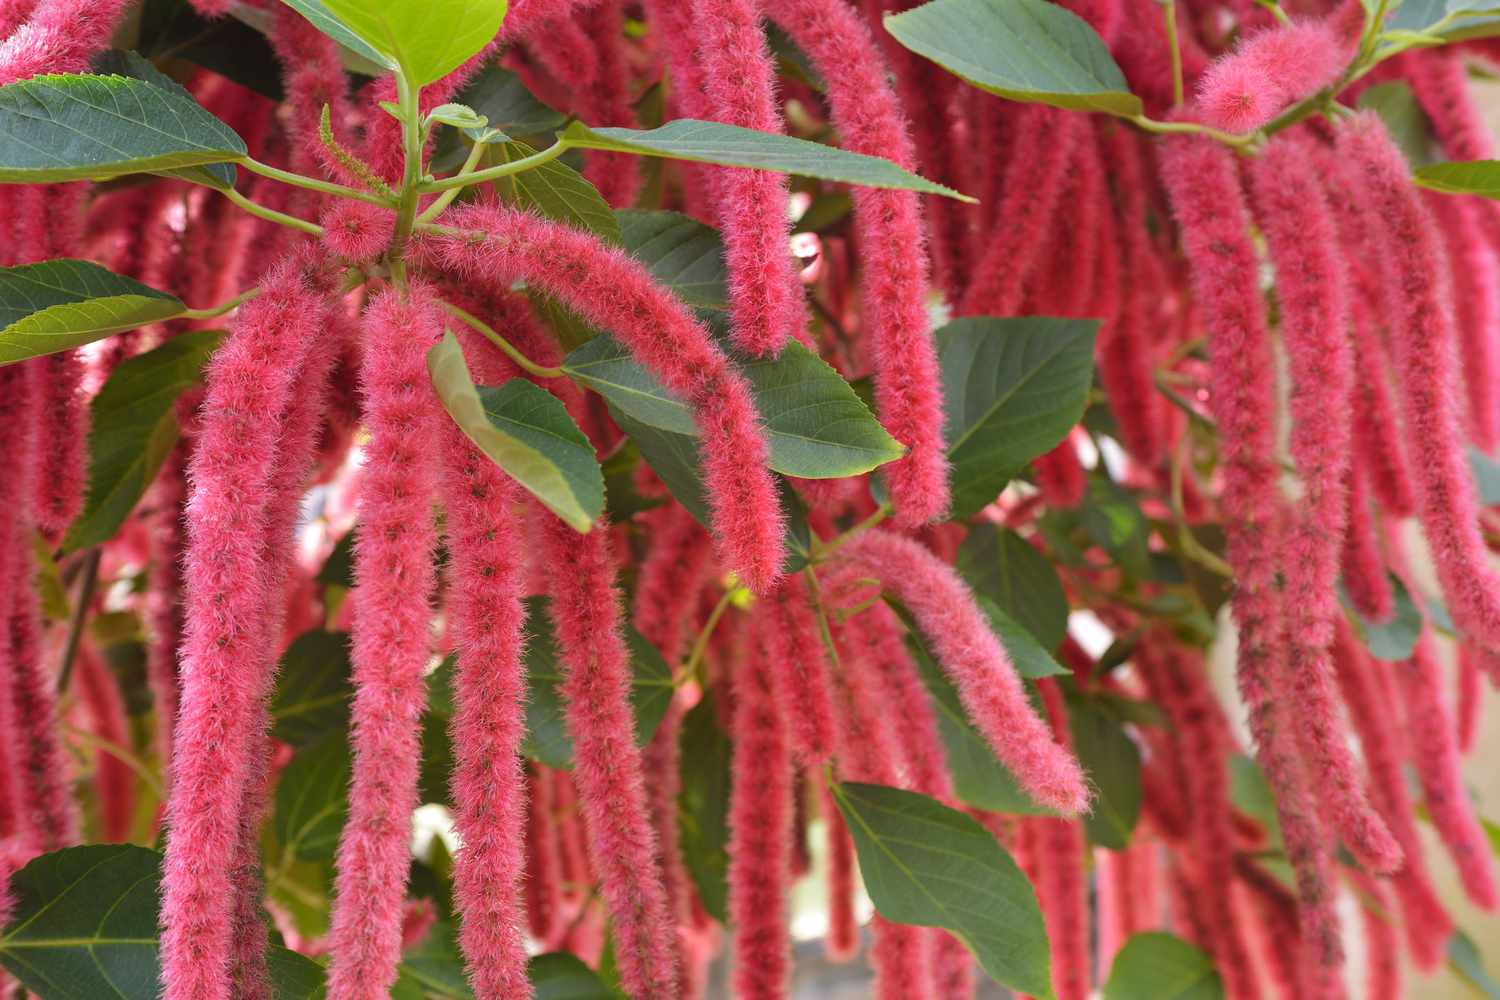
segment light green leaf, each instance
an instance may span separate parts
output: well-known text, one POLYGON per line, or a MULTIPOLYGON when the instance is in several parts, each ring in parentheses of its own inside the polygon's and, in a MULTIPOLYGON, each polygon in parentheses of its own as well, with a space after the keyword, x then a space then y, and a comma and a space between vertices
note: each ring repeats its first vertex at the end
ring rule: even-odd
POLYGON ((506 0, 322 0, 325 8, 374 50, 395 60, 412 87, 421 87, 442 78, 492 41, 498 32, 507 10, 506 0))
POLYGON ((334 14, 322 0, 281 0, 285 4, 298 12, 318 29, 357 57, 370 65, 375 70, 369 75, 377 75, 383 71, 390 71, 397 68, 396 60, 371 46, 347 24, 334 14))
POLYGON ((0 269, 0 366, 90 343, 110 335, 183 314, 187 307, 177 298, 84 260, 60 259, 0 269))
POLYGON ((333 731, 341 731, 347 728, 352 697, 349 633, 312 629, 296 637, 279 661, 277 686, 271 708, 272 734, 275 739, 300 748, 333 731))
POLYGON ((953 321, 937 331, 945 399, 945 432, 952 468, 952 518, 970 517, 995 499, 1008 481, 1033 459, 1056 446, 1083 415, 1092 376, 1094 343, 1099 321, 1078 319, 969 317, 953 321))
POLYGON ((988 743, 968 719, 957 691, 914 631, 908 638, 908 644, 932 701, 956 796, 966 804, 993 812, 1024 815, 1053 815, 1052 811, 1037 803, 1022 789, 1013 773, 995 756, 988 743))
POLYGON ((956 568, 977 594, 988 599, 1039 642, 1044 650, 1055 650, 1061 642, 1067 626, 1068 608, 1066 597, 1056 571, 1044 556, 1012 530, 985 523, 973 526, 959 549, 956 568))
POLYGON ((1142 101, 1129 92, 1128 84, 1104 43, 1086 21, 1059 5, 1041 0, 936 0, 885 18, 885 28, 898 42, 978 87, 1011 100, 1042 103, 1066 109, 1104 112, 1127 117, 1142 114, 1142 101))
POLYGON ((558 399, 525 379, 515 378, 498 387, 475 388, 456 337, 445 331, 444 338, 428 353, 428 367, 438 398, 466 436, 508 474, 568 524, 581 532, 588 532, 604 507, 603 477, 589 442, 558 399))
POLYGON ((528 963, 528 974, 535 991, 535 1000, 617 1000, 617 995, 608 988, 601 978, 575 955, 565 952, 551 952, 533 956, 528 963))
POLYGON ((1472 939, 1461 930, 1455 930, 1446 948, 1449 966, 1463 981, 1489 1000, 1500 1000, 1500 986, 1485 966, 1483 955, 1472 939))
POLYGON ((88 485, 84 509, 70 527, 62 545, 65 551, 74 551, 109 540, 122 525, 155 478, 179 437, 176 403, 182 393, 200 383, 203 367, 224 336, 223 330, 186 332, 143 354, 127 359, 114 371, 90 404, 89 459, 88 485))
POLYGON ((681 790, 678 797, 678 829, 681 854, 705 910, 717 920, 727 924, 728 821, 732 749, 729 738, 717 722, 711 695, 706 696, 684 716, 680 734, 681 790))
POLYGON ((1447 194, 1474 194, 1493 199, 1500 199, 1500 160, 1476 160, 1433 163, 1417 168, 1414 174, 1414 182, 1421 187, 1447 194))
MULTIPOLYGON (((156 852, 130 844, 78 846, 42 855, 17 872, 10 883, 17 902, 12 920, 0 941, 0 963, 40 1000, 139 1000, 159 995, 158 908, 161 857, 156 852)), ((322 970, 308 958, 272 945, 266 955, 277 1000, 319 1000, 323 997, 322 970)))
MULTIPOLYGON (((526 600, 528 639, 525 652, 528 691, 526 705, 527 733, 521 749, 525 755, 555 769, 570 770, 573 764, 573 743, 566 726, 566 708, 562 693, 563 669, 547 598, 533 597, 526 600)), ((637 744, 644 746, 654 734, 665 714, 675 691, 671 670, 657 649, 632 627, 626 625, 626 641, 630 653, 632 676, 631 698, 637 744)))
MULTIPOLYGON (((617 246, 621 240, 620 226, 613 211, 594 186, 577 171, 558 160, 553 160, 538 167, 495 180, 495 191, 508 203, 524 209, 532 209, 544 216, 592 233, 617 246)), ((493 145, 485 162, 491 165, 516 161, 537 152, 525 142, 511 141, 493 145)))
MULTIPOLYGON (((776 358, 739 359, 739 367, 750 382, 753 397, 766 428, 771 451, 770 468, 783 474, 807 478, 838 478, 862 473, 901 456, 903 449, 892 439, 850 387, 830 366, 800 344, 790 341, 776 358)), ((689 407, 669 392, 614 339, 601 335, 569 354, 562 369, 577 382, 603 395, 612 405, 640 423, 680 435, 698 434, 689 407)))
POLYGON ((764 132, 716 122, 679 118, 652 130, 605 127, 593 128, 575 120, 559 135, 570 147, 595 149, 773 171, 880 188, 904 189, 942 195, 971 203, 974 199, 900 168, 891 161, 788 136, 764 132))
POLYGON ((1394 596, 1394 614, 1388 622, 1374 622, 1367 619, 1351 606, 1340 583, 1340 593, 1346 607, 1353 613, 1356 629, 1372 656, 1382 661, 1397 662, 1410 658, 1422 630, 1423 618, 1405 585, 1395 574, 1388 573, 1387 577, 1394 596))
POLYGON ((343 729, 325 733, 320 740, 298 751, 282 773, 276 789, 273 822, 277 840, 298 859, 324 862, 334 857, 347 813, 346 792, 351 770, 349 746, 343 729))
POLYGON ((689 307, 727 309, 728 301, 723 245, 718 233, 708 226, 680 213, 655 210, 622 210, 616 212, 623 244, 628 251, 645 265, 655 280, 673 291, 689 307))
POLYGON ((975 819, 919 794, 879 785, 840 783, 831 787, 854 841, 865 886, 879 914, 894 922, 947 928, 968 947, 986 973, 1002 984, 1043 999, 1053 997, 1046 930, 1034 891, 1011 857, 975 819))
POLYGON ((466 130, 484 130, 488 124, 488 119, 467 105, 451 102, 436 107, 427 113, 426 119, 429 124, 439 123, 466 130))
POLYGON ((1162 932, 1146 932, 1132 935, 1116 955, 1103 994, 1104 1000, 1223 1000, 1223 986, 1210 955, 1174 935, 1162 932))
POLYGON ((215 118, 180 87, 163 87, 146 80, 116 75, 51 74, 38 76, 0 87, 0 183, 38 183, 90 179, 105 179, 131 173, 158 172, 238 160, 248 152, 242 139, 227 125, 215 118))
POLYGON ((1124 730, 1121 720, 1114 712, 1108 702, 1069 691, 1067 699, 1068 720, 1075 752, 1094 791, 1091 811, 1082 818, 1090 843, 1116 850, 1128 846, 1140 812, 1142 793, 1139 750, 1124 730))

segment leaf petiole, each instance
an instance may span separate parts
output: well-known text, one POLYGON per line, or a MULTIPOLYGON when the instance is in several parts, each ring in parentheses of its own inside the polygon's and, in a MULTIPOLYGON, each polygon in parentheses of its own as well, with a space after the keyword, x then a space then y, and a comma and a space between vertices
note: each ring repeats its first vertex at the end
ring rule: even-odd
POLYGON ((483 335, 525 371, 538 377, 549 378, 563 377, 564 373, 562 369, 540 365, 530 359, 485 322, 454 304, 444 301, 443 306, 448 312, 483 335))
POLYGON ((258 161, 251 157, 246 156, 234 161, 253 173, 294 186, 351 199, 388 207, 392 204, 391 200, 376 194, 351 187, 321 180, 281 169, 258 161))
POLYGON ((420 185, 418 189, 421 193, 435 193, 468 186, 523 172, 534 168, 556 159, 572 147, 566 139, 560 138, 554 144, 539 152, 524 158, 471 173, 461 173, 450 177, 432 180, 420 185))

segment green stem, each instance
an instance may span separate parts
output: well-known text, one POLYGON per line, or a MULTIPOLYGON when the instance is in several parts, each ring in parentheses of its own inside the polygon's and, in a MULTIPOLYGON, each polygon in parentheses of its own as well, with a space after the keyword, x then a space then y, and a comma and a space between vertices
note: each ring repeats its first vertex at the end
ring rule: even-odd
POLYGON ((733 602, 736 593, 739 588, 731 587, 726 590, 711 612, 705 624, 695 640, 688 658, 672 680, 675 688, 697 675, 700 664, 706 652, 709 641, 720 620, 733 602))
POLYGON ((540 365, 528 358, 489 325, 456 305, 445 301, 443 305, 447 311, 482 334, 525 371, 538 377, 549 378, 561 377, 565 374, 561 368, 540 365))
POLYGON ((164 797, 164 790, 159 779, 144 761, 125 747, 63 721, 61 727, 65 734, 78 742, 109 754, 125 764, 144 782, 149 786, 159 800, 164 797))
POLYGON ((66 693, 76 659, 84 625, 97 585, 102 550, 95 546, 85 558, 82 567, 82 577, 69 626, 58 676, 57 691, 66 693))
POLYGON ((395 76, 403 131, 403 143, 405 159, 403 179, 398 207, 396 228, 389 256, 392 282, 400 289, 406 289, 406 271, 405 252, 407 243, 415 225, 420 197, 419 186, 422 178, 423 132, 419 114, 417 91, 412 87, 403 74, 398 71, 395 76))
POLYGON ((251 200, 232 188, 224 188, 219 190, 235 204, 252 215, 316 236, 322 236, 323 228, 316 224, 261 205, 251 200))
POLYGON ((1171 67, 1173 90, 1173 107, 1179 107, 1184 103, 1185 93, 1182 64, 1175 5, 1175 0, 1160 0, 1164 13, 1164 22, 1171 67))
POLYGON ((351 187, 321 180, 271 166, 247 156, 235 162, 252 172, 291 185, 323 193, 389 207, 391 202, 382 196, 351 187))
POLYGON ((566 140, 560 139, 552 145, 537 153, 514 161, 471 173, 428 181, 420 185, 420 193, 434 193, 481 183, 533 169, 559 157, 570 148, 566 140))
POLYGON ((258 296, 261 292, 261 288, 255 287, 243 292, 231 299, 218 305, 202 309, 188 309, 178 318, 191 319, 212 319, 223 315, 231 311, 240 305, 258 296))
POLYGON ((815 556, 818 560, 825 559, 843 545, 867 530, 878 525, 893 512, 889 503, 883 503, 870 515, 827 543, 814 542, 815 556))
POLYGON ((819 627, 820 637, 835 674, 842 676, 841 661, 834 640, 816 574, 811 566, 807 566, 803 572, 819 627))
MULTIPOLYGON (((429 222, 438 216, 458 197, 462 190, 462 186, 455 186, 443 192, 417 219, 418 224, 429 222)), ((459 172, 449 179, 457 179, 472 175, 476 166, 483 154, 485 144, 475 143, 468 157, 459 172)))
POLYGON ((1250 147, 1261 138, 1260 133, 1234 134, 1192 122, 1163 122, 1152 119, 1143 114, 1130 117, 1129 120, 1139 127, 1149 132, 1165 134, 1197 134, 1206 136, 1226 145, 1238 148, 1250 147))

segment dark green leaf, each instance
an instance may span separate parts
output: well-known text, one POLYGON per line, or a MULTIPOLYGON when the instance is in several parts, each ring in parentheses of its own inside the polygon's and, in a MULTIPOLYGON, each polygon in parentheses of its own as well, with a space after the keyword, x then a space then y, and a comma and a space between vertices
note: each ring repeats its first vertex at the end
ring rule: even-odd
POLYGON ((323 0, 323 6, 356 36, 400 67, 413 89, 439 80, 490 43, 498 32, 508 5, 502 0, 323 0))
POLYGON ((472 1000, 474 995, 468 984, 454 926, 446 921, 438 921, 428 932, 417 946, 406 951, 398 968, 398 979, 391 992, 391 1000, 472 1000))
POLYGON ((616 212, 624 247, 644 264, 657 282, 669 288, 688 306, 723 309, 729 305, 722 242, 715 230, 687 216, 668 211, 623 210, 616 212))
POLYGON ((680 735, 681 789, 678 799, 679 844, 684 863, 692 879, 705 910, 718 921, 727 923, 728 820, 732 750, 729 738, 717 722, 711 697, 706 696, 684 716, 680 735))
POLYGON ((83 511, 70 527, 62 547, 68 552, 105 542, 114 535, 151 484, 180 436, 175 404, 183 392, 200 383, 204 364, 220 343, 224 331, 210 330, 184 333, 143 354, 127 359, 114 371, 90 404, 89 465, 87 496, 83 511))
POLYGON ((1037 102, 1073 110, 1106 112, 1127 117, 1142 114, 1142 101, 1129 92, 1128 84, 1103 42, 1088 23, 1062 6, 1041 0, 936 0, 885 19, 885 29, 903 45, 978 87, 1011 100, 1037 102))
POLYGON ((498 65, 493 65, 484 69, 460 92, 459 99, 487 118, 491 126, 515 135, 530 135, 551 131, 561 126, 566 120, 566 116, 543 103, 528 90, 516 74, 498 65))
MULTIPOLYGON (((108 51, 96 58, 93 65, 94 73, 115 74, 140 80, 173 94, 179 101, 192 102, 196 99, 175 81, 160 71, 148 60, 133 52, 108 51)), ((236 179, 236 169, 232 163, 215 163, 162 171, 166 175, 179 177, 188 181, 224 190, 233 189, 236 179)))
MULTIPOLYGON (((573 747, 566 725, 564 700, 562 694, 563 671, 547 598, 533 597, 527 599, 528 640, 525 654, 528 688, 526 711, 527 733, 521 752, 550 767, 571 770, 573 747)), ((625 637, 631 654, 632 680, 631 696, 637 743, 642 746, 649 741, 665 714, 674 692, 671 670, 657 649, 628 624, 625 637)))
POLYGON ((198 65, 279 103, 284 97, 280 66, 265 35, 249 24, 235 17, 208 19, 199 14, 187 0, 144 0, 137 32, 122 39, 118 33, 114 41, 123 48, 137 50, 147 59, 179 58, 198 65))
POLYGON ((1413 170, 1445 159, 1435 138, 1430 120, 1419 104, 1409 84, 1398 79, 1373 85, 1361 94, 1357 102, 1359 107, 1373 109, 1378 113, 1390 134, 1402 151, 1413 170))
POLYGON ((1447 951, 1449 965, 1461 979, 1490 1000, 1500 1000, 1500 986, 1485 967, 1483 955, 1470 937, 1461 930, 1456 930, 1448 942, 1447 951))
POLYGON ((349 637, 347 633, 314 629, 297 636, 281 658, 277 688, 271 707, 272 736, 279 741, 301 748, 332 732, 347 728, 352 695, 349 637))
POLYGON ((890 161, 792 137, 715 122, 679 118, 650 131, 621 128, 591 128, 581 122, 572 122, 559 136, 571 146, 724 165, 756 168, 880 188, 909 189, 973 202, 972 198, 904 170, 890 161))
POLYGON ((921 641, 914 635, 907 640, 923 682, 931 696, 956 795, 961 801, 981 809, 1008 814, 1049 815, 1051 811, 1033 801, 1020 786, 1015 777, 995 756, 988 743, 968 719, 956 690, 921 641))
POLYGON ((627 437, 622 440, 611 455, 602 464, 606 490, 606 513, 611 523, 622 523, 628 521, 637 513, 661 506, 667 502, 665 498, 657 496, 645 496, 636 488, 635 473, 642 460, 638 447, 627 437))
POLYGON ((1008 481, 1033 459, 1055 447, 1082 416, 1092 376, 1094 344, 1098 320, 972 317, 953 321, 937 332, 945 399, 945 432, 952 464, 953 518, 967 518, 993 501, 1008 481))
POLYGON ((592 970, 573 954, 564 952, 553 952, 534 956, 529 962, 528 973, 535 991, 535 1000, 617 1000, 616 996, 592 970))
POLYGON ((447 803, 453 762, 453 754, 449 731, 454 709, 453 683, 456 666, 456 654, 449 654, 427 678, 427 704, 422 723, 422 756, 419 783, 420 800, 429 803, 447 803))
POLYGON ((0 269, 0 366, 93 342, 110 335, 181 315, 187 308, 177 298, 83 260, 61 259, 0 269))
POLYGON ((894 922, 947 928, 971 950, 984 970, 999 983, 1041 998, 1053 997, 1046 931, 1034 891, 1011 857, 977 821, 926 796, 894 788, 868 784, 840 783, 833 786, 834 795, 854 841, 865 885, 878 912, 894 922))
POLYGON ((498 387, 475 388, 456 337, 445 331, 444 339, 428 353, 428 369, 440 401, 466 436, 508 474, 577 531, 588 532, 604 507, 603 477, 590 442, 568 414, 560 400, 525 379, 515 378, 498 387))
POLYGON ((1065 594, 1056 572, 1043 555, 1013 531, 988 523, 973 526, 959 549, 956 567, 974 591, 990 600, 1030 634, 1047 650, 1055 650, 1061 642, 1067 626, 1068 608, 1065 594))
POLYGON ((1081 513, 1082 524, 1092 541, 1110 555, 1117 566, 1131 578, 1140 580, 1152 578, 1151 553, 1148 546, 1149 526, 1136 498, 1109 478, 1102 470, 1096 470, 1088 476, 1088 490, 1081 513))
POLYGON ((352 528, 340 538, 321 568, 315 580, 319 585, 352 588, 354 584, 353 569, 354 544, 358 528, 352 528))
POLYGON ((342 729, 328 733, 320 740, 299 750, 282 773, 276 789, 273 822, 278 841, 297 858, 314 861, 333 859, 347 812, 346 795, 351 766, 348 742, 342 729))
POLYGON ((1222 983, 1210 956, 1202 950, 1171 934, 1159 932, 1133 934, 1116 955, 1103 994, 1104 1000, 1220 1000, 1224 995, 1222 983))
MULTIPOLYGON (((496 190, 506 202, 592 233, 613 244, 621 243, 620 226, 613 211, 594 186, 579 173, 559 160, 553 160, 538 167, 498 179, 495 183, 496 190)), ((537 151, 525 142, 511 141, 492 145, 486 164, 491 165, 512 162, 533 154, 537 151)))
POLYGON ((1124 730, 1120 720, 1109 706, 1092 697, 1071 694, 1067 701, 1069 724, 1075 752, 1095 793, 1091 811, 1082 818, 1090 843, 1116 850, 1127 847, 1139 817, 1142 795, 1139 750, 1124 730))
MULTIPOLYGON (((740 360, 739 365, 751 386, 752 396, 763 419, 771 449, 770 468, 783 474, 806 478, 839 478, 862 473, 901 456, 902 450, 832 367, 801 345, 790 341, 777 357, 740 360)), ((599 336, 569 354, 562 368, 574 380, 597 392, 637 422, 680 435, 698 434, 689 407, 668 391, 613 338, 599 336)))
MULTIPOLYGON (((40 1000, 141 1000, 159 995, 159 970, 157 933, 160 854, 129 844, 79 846, 39 856, 19 871, 10 884, 17 900, 13 918, 0 942, 0 963, 40 1000)), ((267 955, 274 989, 279 1000, 314 1000, 323 996, 321 969, 307 958, 272 946, 267 955)))
POLYGON ((1035 678, 1071 674, 1070 670, 1057 662, 1037 641, 1027 629, 1023 627, 985 595, 975 594, 976 603, 986 616, 1010 658, 1017 673, 1026 678, 1035 678))
POLYGON ((141 79, 116 75, 48 74, 0 87, 0 183, 32 183, 109 178, 132 173, 158 172, 238 160, 247 153, 243 140, 178 87, 167 88, 141 79))
POLYGON ((1255 820, 1267 831, 1268 847, 1279 849, 1281 845, 1279 821, 1274 795, 1264 774, 1254 760, 1240 752, 1228 757, 1228 767, 1230 782, 1230 799, 1236 809, 1255 820))
MULTIPOLYGON (((1410 658, 1422 630, 1423 618, 1405 585, 1395 574, 1388 574, 1388 581, 1393 593, 1395 612, 1390 620, 1382 623, 1371 622, 1357 611, 1353 611, 1356 628, 1372 656, 1382 661, 1397 662, 1410 658)), ((1344 604, 1352 610, 1352 606, 1345 597, 1344 604)))

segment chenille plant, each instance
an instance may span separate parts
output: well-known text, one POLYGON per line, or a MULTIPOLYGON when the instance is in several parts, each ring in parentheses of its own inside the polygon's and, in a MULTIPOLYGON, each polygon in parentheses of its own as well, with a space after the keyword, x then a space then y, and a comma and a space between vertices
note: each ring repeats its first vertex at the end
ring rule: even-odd
POLYGON ((794 884, 818 879, 828 961, 865 960, 880 1000, 963 1000, 987 977, 1029 997, 1400 998, 1441 966, 1494 994, 1481 950, 1455 923, 1456 902, 1496 909, 1496 829, 1464 781, 1463 755, 1484 743, 1484 689, 1500 676, 1500 167, 1468 77, 1500 68, 1499 0, 594 0, 63 0, 0 0, 0 998, 216 1000, 438 998, 790 996, 794 884))

